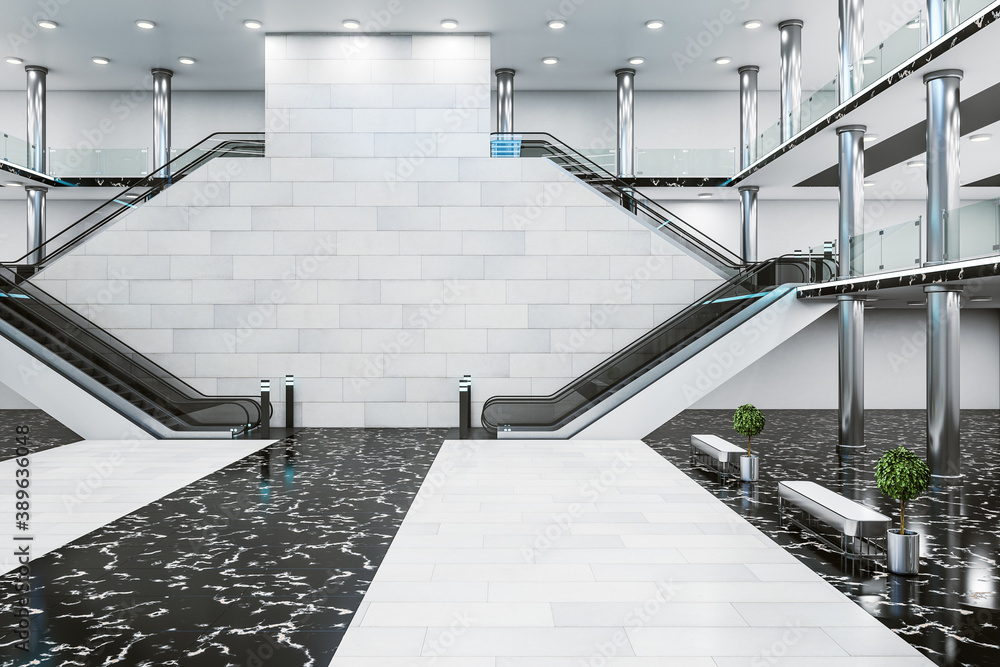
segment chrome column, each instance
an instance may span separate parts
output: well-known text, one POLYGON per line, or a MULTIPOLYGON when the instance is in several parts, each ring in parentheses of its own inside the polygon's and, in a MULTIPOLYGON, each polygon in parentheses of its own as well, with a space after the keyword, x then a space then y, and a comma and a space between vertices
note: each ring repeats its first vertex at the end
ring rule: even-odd
POLYGON ((928 42, 932 43, 938 40, 945 34, 958 25, 959 21, 959 0, 927 0, 926 14, 928 42))
MULTIPOLYGON (((154 68, 152 72, 153 80, 153 159, 154 163, 151 173, 155 173, 170 161, 171 133, 171 84, 173 73, 170 69, 154 68)), ((166 169, 156 175, 169 178, 169 169, 166 169)))
POLYGON ((861 90, 863 79, 863 69, 859 62, 864 55, 863 30, 863 0, 839 0, 839 42, 838 103, 842 103, 861 90), (858 66, 854 67, 856 62, 858 66))
POLYGON ((508 68, 502 68, 495 71, 497 86, 497 132, 504 133, 512 133, 514 124, 514 109, 513 86, 515 70, 508 68))
POLYGON ((960 439, 960 302, 962 287, 955 285, 932 285, 924 287, 927 303, 927 459, 933 483, 942 485, 961 482, 960 439))
POLYGON ((38 66, 25 66, 27 77, 27 116, 28 168, 45 174, 47 170, 46 92, 46 84, 47 68, 38 66))
POLYGON ((960 207, 960 166, 959 159, 960 137, 960 84, 963 74, 961 70, 940 70, 925 75, 927 106, 927 156, 926 165, 928 194, 927 203, 925 250, 924 265, 940 264, 949 259, 957 259, 958 225, 949 225, 949 213, 960 207))
POLYGON ((27 238, 28 264, 37 264, 43 260, 45 255, 44 249, 40 247, 46 240, 46 211, 47 187, 29 186, 25 188, 27 196, 27 223, 28 233, 27 238))
POLYGON ((863 139, 867 128, 862 125, 850 125, 837 128, 839 151, 839 217, 838 248, 839 256, 838 277, 846 277, 857 274, 853 268, 855 257, 860 257, 864 247, 852 247, 851 237, 859 234, 863 230, 864 212, 864 179, 865 173, 863 139))
POLYGON ((634 116, 634 82, 636 71, 632 69, 620 69, 616 71, 617 83, 617 125, 618 129, 617 150, 617 176, 622 177, 633 177, 635 173, 634 116))
POLYGON ((864 307, 865 299, 863 295, 852 294, 838 296, 839 322, 839 445, 842 448, 864 448, 864 307))
POLYGON ((802 20, 787 20, 779 23, 780 39, 780 92, 781 114, 780 120, 781 140, 784 143, 800 131, 801 77, 802 60, 801 45, 801 37, 803 24, 802 20))
POLYGON ((740 254, 746 263, 756 262, 758 258, 757 245, 758 236, 757 219, 757 203, 759 187, 755 186, 741 186, 739 190, 742 216, 740 254))
POLYGON ((746 169, 756 158, 757 117, 758 78, 759 66, 741 66, 738 71, 740 78, 740 169, 746 169))

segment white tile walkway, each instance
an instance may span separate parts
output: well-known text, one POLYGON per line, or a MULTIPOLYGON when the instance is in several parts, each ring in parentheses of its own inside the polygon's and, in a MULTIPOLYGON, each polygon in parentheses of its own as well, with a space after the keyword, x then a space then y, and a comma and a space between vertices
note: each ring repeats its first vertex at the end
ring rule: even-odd
POLYGON ((932 663, 641 441, 563 442, 447 441, 440 452, 332 662, 331 667, 885 667, 919 667, 932 663))
POLYGON ((26 542, 16 542, 15 537, 32 536, 30 551, 33 560, 204 477, 274 442, 261 440, 105 441, 89 440, 49 449, 30 455, 29 470, 30 517, 28 531, 16 529, 16 458, 0 461, 0 570, 4 574, 17 567, 15 549, 26 542))

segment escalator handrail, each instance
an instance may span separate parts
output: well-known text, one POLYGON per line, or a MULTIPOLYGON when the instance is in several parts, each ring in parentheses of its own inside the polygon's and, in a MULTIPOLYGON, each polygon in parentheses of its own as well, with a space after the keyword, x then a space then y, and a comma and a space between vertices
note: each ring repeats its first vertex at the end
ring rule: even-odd
POLYGON ((3 263, 4 266, 20 265, 37 252, 45 249, 54 242, 106 207, 115 203, 122 204, 119 208, 113 211, 100 220, 44 256, 42 261, 48 262, 63 253, 64 249, 74 247, 77 240, 92 233, 143 201, 173 181, 180 179, 214 157, 213 153, 228 151, 234 145, 242 144, 263 146, 263 139, 254 139, 250 137, 263 137, 263 132, 217 132, 206 137, 142 179, 103 203, 79 219, 17 259, 3 263), (174 173, 170 169, 192 153, 201 150, 201 146, 222 136, 231 137, 245 137, 223 142, 208 150, 197 159, 187 163, 174 173), (134 190, 148 188, 146 192, 129 202, 119 201, 134 190), (166 177, 159 175, 166 170, 171 174, 166 177))
MULTIPOLYGON (((106 379, 126 386, 131 392, 152 403, 177 422, 191 426, 191 430, 198 430, 198 426, 222 428, 223 424, 211 424, 196 420, 192 422, 188 420, 189 415, 182 404, 203 405, 207 408, 230 405, 239 407, 247 420, 239 425, 254 426, 245 404, 253 405, 259 414, 260 410, 253 400, 243 397, 188 397, 176 388, 164 383, 175 395, 168 396, 144 379, 129 374, 129 370, 114 362, 112 356, 104 352, 96 352, 91 356, 86 355, 58 334, 62 333, 72 340, 68 332, 60 330, 50 323, 45 324, 53 330, 47 330, 30 316, 32 310, 21 311, 15 307, 22 299, 13 299, 0 303, 0 310, 8 311, 35 329, 39 329, 39 334, 30 337, 67 363, 81 370, 91 369, 100 371, 106 379), (63 353, 57 352, 47 345, 45 341, 53 342, 63 353)), ((125 365, 143 367, 98 339, 107 350, 125 361, 125 365)), ((147 369, 143 369, 151 378, 162 382, 163 378, 150 373, 147 369)), ((138 409, 150 414, 148 410, 136 405, 138 409)), ((109 386, 99 379, 95 378, 97 382, 109 386)))
POLYGON ((560 150, 565 157, 571 158, 605 180, 620 194, 641 195, 642 199, 634 200, 649 210, 651 217, 657 218, 663 225, 674 225, 679 231, 705 250, 719 259, 729 268, 738 268, 744 265, 743 259, 710 237, 702 233, 689 223, 654 200, 643 194, 626 181, 610 172, 553 135, 546 132, 527 132, 507 133, 495 132, 490 136, 512 136, 529 137, 527 141, 532 141, 531 137, 537 136, 546 137, 545 142, 560 150))
MULTIPOLYGON (((812 255, 800 253, 788 253, 788 254, 748 266, 738 274, 649 332, 579 376, 557 391, 545 396, 493 396, 484 403, 481 420, 484 427, 493 432, 499 426, 487 423, 487 409, 492 405, 504 403, 531 403, 537 405, 556 403, 574 392, 581 381, 599 374, 624 356, 635 352, 636 349, 650 342, 652 338, 661 335, 668 329, 689 318, 697 311, 711 303, 721 292, 734 288, 738 282, 746 280, 763 270, 772 266, 776 266, 784 260, 801 260, 808 263, 808 271, 812 271, 812 255)), ((620 378, 613 387, 609 387, 602 393, 602 397, 589 403, 587 409, 603 400, 617 388, 646 372, 649 367, 662 361, 663 355, 625 377, 620 378)), ((560 417, 558 423, 563 423, 574 415, 570 414, 560 417)), ((686 343, 673 351, 670 356, 690 343, 686 343)))
MULTIPOLYGON (((201 392, 127 344, 106 330, 87 319, 36 285, 27 280, 15 281, 13 276, 7 277, 2 274, 12 272, 4 266, 5 271, 0 271, 0 281, 8 284, 4 291, 9 292, 22 291, 35 303, 57 318, 62 320, 102 346, 125 358, 126 362, 140 367, 152 377, 169 386, 187 401, 201 403, 238 404, 247 413, 248 423, 252 427, 259 425, 262 413, 259 403, 252 398, 240 396, 209 396, 201 392), (257 421, 253 420, 244 404, 252 405, 257 411, 257 421), (49 302, 29 293, 29 289, 45 297, 49 302)), ((158 390, 146 384, 147 389, 162 395, 158 390)))

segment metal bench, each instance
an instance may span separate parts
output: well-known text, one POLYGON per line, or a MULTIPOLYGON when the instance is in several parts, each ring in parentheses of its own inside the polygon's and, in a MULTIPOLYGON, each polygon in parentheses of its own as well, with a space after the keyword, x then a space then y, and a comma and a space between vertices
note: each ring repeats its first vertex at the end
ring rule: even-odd
POLYGON ((691 436, 691 455, 697 462, 706 466, 719 473, 724 477, 733 474, 739 475, 739 457, 746 453, 746 449, 731 443, 718 436, 704 434, 691 436))
POLYGON ((847 557, 884 558, 886 551, 886 532, 891 522, 891 518, 865 505, 855 501, 811 481, 782 481, 778 483, 779 501, 779 515, 784 518, 786 504, 801 512, 803 519, 798 518, 793 511, 789 512, 788 520, 812 535, 837 552, 847 557), (839 545, 830 535, 820 531, 823 526, 832 528, 839 533, 839 545))

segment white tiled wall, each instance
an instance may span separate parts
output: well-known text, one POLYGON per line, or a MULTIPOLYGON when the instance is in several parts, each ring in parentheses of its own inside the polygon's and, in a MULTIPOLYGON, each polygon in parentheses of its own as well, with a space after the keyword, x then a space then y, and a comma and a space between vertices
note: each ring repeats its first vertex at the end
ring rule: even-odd
MULTIPOLYGON (((635 222, 619 208, 544 160, 489 159, 490 77, 488 36, 303 36, 267 36, 267 159, 218 161, 168 191, 45 272, 40 285, 66 297, 89 316, 206 392, 256 394, 260 377, 297 376, 298 423, 310 426, 457 426, 457 378, 472 373, 476 411, 491 394, 549 393, 720 282, 714 275, 635 222), (69 288, 86 277, 86 289, 69 288)), ((277 404, 274 420, 283 424, 284 404, 277 404)))

